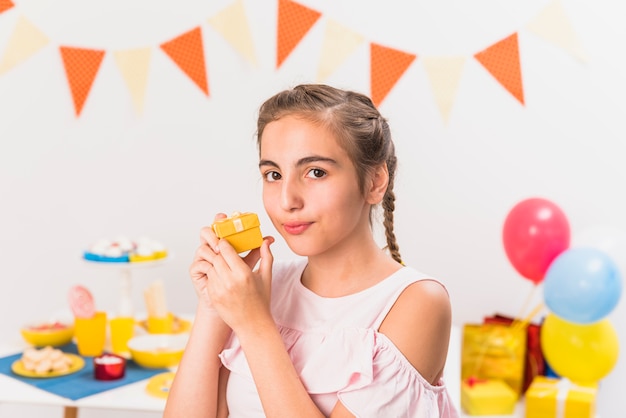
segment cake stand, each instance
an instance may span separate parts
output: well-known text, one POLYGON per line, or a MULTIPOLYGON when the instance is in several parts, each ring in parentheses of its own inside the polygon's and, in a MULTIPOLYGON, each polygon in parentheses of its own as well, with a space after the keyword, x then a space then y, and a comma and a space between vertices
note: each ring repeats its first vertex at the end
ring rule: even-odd
POLYGON ((118 310, 117 314, 121 316, 134 316, 134 310, 132 300, 132 279, 133 271, 143 269, 159 267, 171 260, 173 256, 169 255, 163 258, 148 261, 130 262, 108 262, 94 261, 83 259, 85 263, 96 268, 113 270, 118 272, 120 280, 120 298, 118 304, 118 310))

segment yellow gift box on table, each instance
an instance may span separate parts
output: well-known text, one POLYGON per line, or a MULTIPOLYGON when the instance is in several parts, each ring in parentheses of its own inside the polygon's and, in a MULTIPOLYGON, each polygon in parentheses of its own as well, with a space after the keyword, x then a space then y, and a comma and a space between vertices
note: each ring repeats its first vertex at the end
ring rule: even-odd
POLYGON ((551 378, 540 376, 536 376, 530 386, 526 393, 525 410, 525 418, 594 418, 597 389, 597 384, 576 384, 566 379, 551 378))
POLYGON ((239 253, 260 247, 263 240, 260 228, 260 223, 258 217, 255 213, 236 213, 229 217, 215 222, 212 227, 217 236, 227 240, 233 247, 239 253))
POLYGON ((471 377, 462 380, 461 391, 461 406, 464 412, 469 415, 508 415, 513 414, 518 397, 515 391, 507 384, 504 381, 496 379, 480 379, 471 377))

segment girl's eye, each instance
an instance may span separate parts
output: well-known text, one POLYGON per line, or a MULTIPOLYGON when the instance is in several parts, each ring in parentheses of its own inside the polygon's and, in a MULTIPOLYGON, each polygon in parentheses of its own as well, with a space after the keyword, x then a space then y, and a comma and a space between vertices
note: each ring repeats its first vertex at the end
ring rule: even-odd
POLYGON ((324 177, 327 173, 323 170, 322 169, 314 168, 315 169, 311 169, 307 174, 307 177, 320 178, 324 177))
POLYGON ((274 171, 269 171, 264 174, 265 180, 269 182, 273 182, 281 179, 281 175, 278 172, 274 171))

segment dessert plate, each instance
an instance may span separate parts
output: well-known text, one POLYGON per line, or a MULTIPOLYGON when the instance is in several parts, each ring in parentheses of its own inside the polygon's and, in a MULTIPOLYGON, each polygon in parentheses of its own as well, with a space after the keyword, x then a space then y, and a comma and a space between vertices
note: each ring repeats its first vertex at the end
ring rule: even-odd
POLYGON ((32 371, 26 369, 21 359, 16 360, 11 366, 11 370, 16 374, 20 376, 34 378, 49 378, 62 376, 74 373, 84 368, 85 364, 84 359, 78 355, 67 353, 63 353, 71 360, 71 364, 67 370, 63 371, 54 371, 43 374, 39 374, 32 371))

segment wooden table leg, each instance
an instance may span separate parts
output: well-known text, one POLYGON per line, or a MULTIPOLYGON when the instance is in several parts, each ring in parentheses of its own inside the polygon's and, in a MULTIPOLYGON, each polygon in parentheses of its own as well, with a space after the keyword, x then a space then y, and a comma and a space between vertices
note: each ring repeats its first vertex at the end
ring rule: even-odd
POLYGON ((64 413, 63 417, 66 418, 77 418, 78 416, 78 409, 77 407, 67 406, 65 407, 64 408, 64 413))

